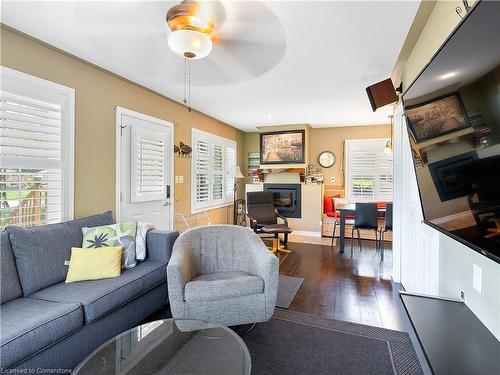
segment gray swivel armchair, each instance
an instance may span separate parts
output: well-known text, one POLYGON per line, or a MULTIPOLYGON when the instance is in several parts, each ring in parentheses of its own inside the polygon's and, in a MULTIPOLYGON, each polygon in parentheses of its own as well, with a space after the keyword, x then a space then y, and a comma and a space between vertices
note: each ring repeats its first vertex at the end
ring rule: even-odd
POLYGON ((263 322, 270 319, 274 311, 277 296, 279 263, 277 257, 272 254, 254 232, 245 227, 230 225, 210 225, 191 229, 181 234, 175 243, 167 269, 168 287, 170 306, 174 318, 185 318, 200 319, 222 324, 227 326, 263 322))

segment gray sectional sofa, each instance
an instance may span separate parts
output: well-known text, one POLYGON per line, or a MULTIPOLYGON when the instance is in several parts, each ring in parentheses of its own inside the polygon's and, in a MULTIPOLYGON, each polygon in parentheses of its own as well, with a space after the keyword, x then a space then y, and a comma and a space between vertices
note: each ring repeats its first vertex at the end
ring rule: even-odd
POLYGON ((178 232, 151 230, 147 236, 147 259, 131 269, 124 270, 119 277, 95 281, 87 281, 65 284, 67 266, 63 263, 69 259, 71 247, 80 247, 82 242, 82 227, 92 227, 114 223, 111 212, 62 223, 30 228, 10 227, 1 232, 0 327, 0 369, 73 369, 86 355, 110 338, 138 324, 151 314, 167 303, 166 266, 169 260, 173 244, 178 236, 178 232))

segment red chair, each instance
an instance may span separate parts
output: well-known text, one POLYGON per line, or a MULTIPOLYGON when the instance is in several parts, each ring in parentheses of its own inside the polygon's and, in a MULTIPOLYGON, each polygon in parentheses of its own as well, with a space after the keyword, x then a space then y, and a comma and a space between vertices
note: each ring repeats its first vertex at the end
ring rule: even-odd
MULTIPOLYGON (((376 202, 377 206, 377 209, 386 209, 387 205, 390 202, 376 202)), ((379 215, 378 218, 379 221, 384 221, 385 219, 385 215, 379 215)))

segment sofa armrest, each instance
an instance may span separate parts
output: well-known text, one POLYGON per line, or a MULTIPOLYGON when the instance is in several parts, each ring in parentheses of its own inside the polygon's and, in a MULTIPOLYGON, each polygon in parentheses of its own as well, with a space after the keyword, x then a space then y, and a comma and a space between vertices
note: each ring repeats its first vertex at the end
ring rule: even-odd
POLYGON ((150 230, 147 234, 146 239, 147 253, 147 257, 149 260, 161 262, 168 262, 171 256, 172 252, 173 245, 179 234, 177 231, 161 230, 150 230))

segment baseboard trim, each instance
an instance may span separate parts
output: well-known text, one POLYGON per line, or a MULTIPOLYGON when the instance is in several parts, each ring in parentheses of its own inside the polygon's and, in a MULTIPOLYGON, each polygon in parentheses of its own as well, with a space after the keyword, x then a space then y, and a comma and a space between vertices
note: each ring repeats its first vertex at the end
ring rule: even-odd
POLYGON ((295 235, 305 236, 312 237, 322 237, 321 234, 321 232, 307 231, 299 231, 295 230, 292 232, 292 236, 295 235))

